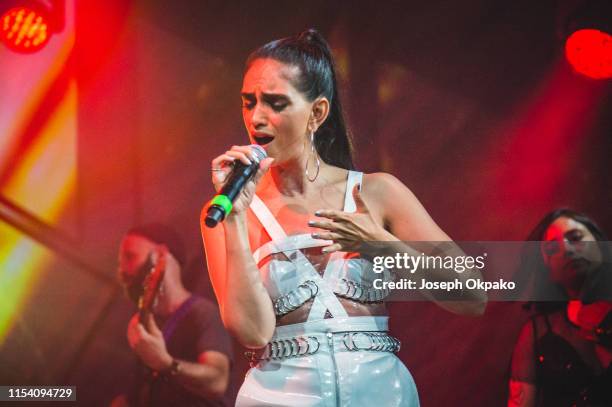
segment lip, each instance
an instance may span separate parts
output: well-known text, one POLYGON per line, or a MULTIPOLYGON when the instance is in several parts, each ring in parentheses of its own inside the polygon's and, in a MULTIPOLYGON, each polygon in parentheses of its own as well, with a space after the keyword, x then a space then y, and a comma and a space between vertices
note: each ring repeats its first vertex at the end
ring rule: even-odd
POLYGON ((268 144, 274 140, 274 137, 268 134, 260 132, 252 133, 252 137, 256 144, 263 146, 268 144))
POLYGON ((589 266, 590 262, 587 260, 583 258, 579 258, 567 262, 564 266, 564 269, 572 269, 577 271, 579 270, 583 270, 589 266))

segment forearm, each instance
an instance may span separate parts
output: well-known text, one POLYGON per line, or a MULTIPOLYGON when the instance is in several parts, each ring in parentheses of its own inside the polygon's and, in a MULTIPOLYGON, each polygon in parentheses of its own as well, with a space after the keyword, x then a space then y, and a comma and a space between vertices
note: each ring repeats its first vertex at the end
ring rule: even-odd
POLYGON ((271 337, 276 323, 271 300, 264 286, 252 255, 248 238, 246 216, 235 216, 228 218, 224 224, 226 243, 226 253, 225 294, 222 309, 222 318, 228 329, 244 346, 251 348, 258 348, 264 346, 271 337))
POLYGON ((509 388, 509 393, 507 407, 531 407, 535 406, 536 402, 536 389, 535 385, 528 383, 510 379, 509 388))
POLYGON ((178 364, 178 370, 171 375, 171 379, 194 394, 207 398, 219 398, 224 395, 228 385, 229 375, 221 369, 217 367, 204 364, 175 359, 178 364))

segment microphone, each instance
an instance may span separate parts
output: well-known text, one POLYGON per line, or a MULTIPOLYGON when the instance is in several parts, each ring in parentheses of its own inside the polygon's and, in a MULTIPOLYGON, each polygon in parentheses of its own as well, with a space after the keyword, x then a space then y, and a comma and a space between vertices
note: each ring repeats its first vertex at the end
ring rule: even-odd
POLYGON ((232 210, 234 201, 248 181, 254 176, 259 168, 260 162, 267 157, 267 152, 259 145, 253 144, 249 146, 251 149, 251 164, 247 165, 237 160, 234 163, 234 168, 228 177, 228 180, 219 192, 210 202, 205 220, 205 224, 210 228, 215 227, 219 222, 223 221, 232 210))

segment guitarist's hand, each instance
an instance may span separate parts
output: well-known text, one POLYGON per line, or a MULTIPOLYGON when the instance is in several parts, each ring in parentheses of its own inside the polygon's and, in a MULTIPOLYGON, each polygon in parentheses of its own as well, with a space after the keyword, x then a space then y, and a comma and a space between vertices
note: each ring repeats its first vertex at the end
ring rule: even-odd
POLYGON ((132 318, 128 326, 127 336, 130 346, 145 365, 156 371, 163 371, 171 366, 173 358, 167 351, 163 335, 156 323, 152 314, 148 314, 147 319, 141 323, 137 312, 132 318))

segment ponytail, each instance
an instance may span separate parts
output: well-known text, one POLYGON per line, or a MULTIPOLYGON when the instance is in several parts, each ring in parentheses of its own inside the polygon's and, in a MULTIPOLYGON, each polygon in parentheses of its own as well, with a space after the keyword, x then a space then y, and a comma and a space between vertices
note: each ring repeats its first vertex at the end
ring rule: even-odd
POLYGON ((326 121, 315 131, 314 142, 318 155, 328 164, 351 170, 354 169, 353 156, 353 148, 350 134, 347 128, 337 87, 336 70, 332 54, 327 42, 315 29, 308 29, 297 35, 269 42, 253 52, 248 58, 246 64, 247 69, 255 59, 270 58, 291 66, 297 66, 300 71, 293 83, 296 89, 302 93, 310 103, 320 96, 326 97, 330 103, 330 111, 326 121))

